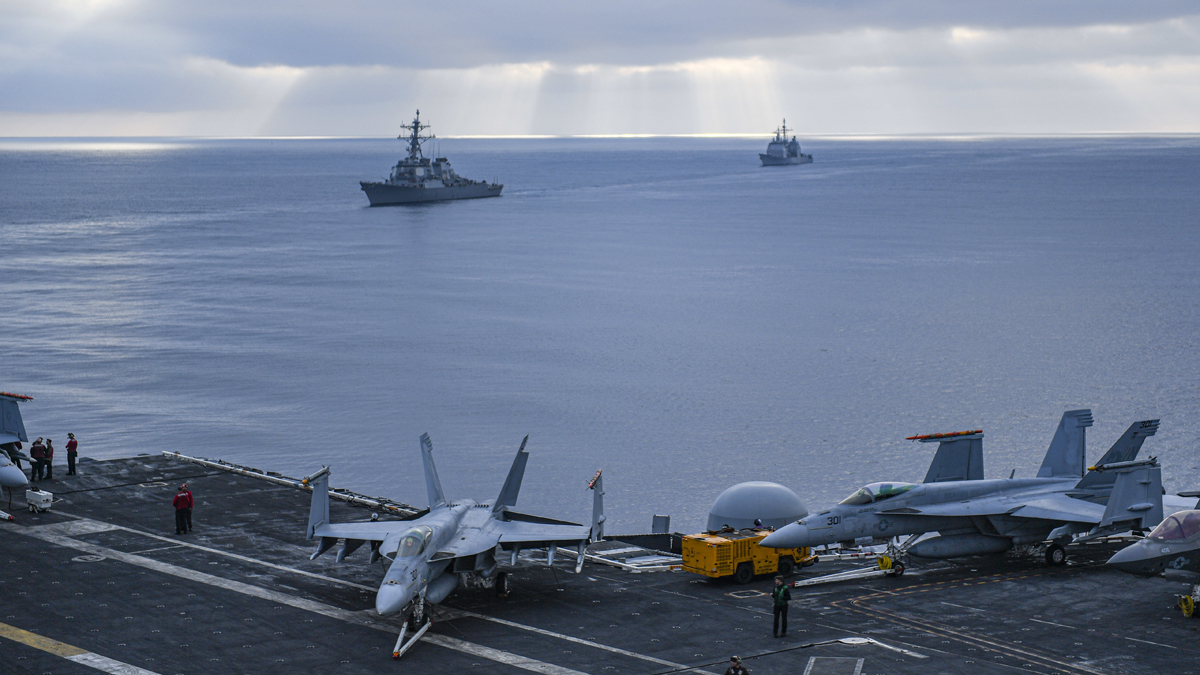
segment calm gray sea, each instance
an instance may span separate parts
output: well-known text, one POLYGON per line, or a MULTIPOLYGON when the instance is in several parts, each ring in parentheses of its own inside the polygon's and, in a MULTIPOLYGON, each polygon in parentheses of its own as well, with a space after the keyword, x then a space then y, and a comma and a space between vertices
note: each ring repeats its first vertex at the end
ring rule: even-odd
POLYGON ((605 469, 611 531, 646 530, 654 513, 673 515, 675 529, 698 530, 719 491, 736 482, 765 478, 793 487, 812 508, 840 498, 867 481, 922 479, 935 447, 902 440, 912 434, 983 428, 988 476, 1033 475, 1064 409, 1092 408, 1089 458, 1095 459, 1136 419, 1163 418, 1142 454, 1160 457, 1168 490, 1200 489, 1200 137, 1117 138, 801 140, 817 162, 801 167, 759 168, 760 139, 550 139, 433 141, 463 175, 506 183, 501 199, 370 209, 356 181, 383 178, 403 150, 396 140, 0 140, 1 389, 35 396, 23 409, 30 433, 64 441, 73 430, 85 456, 110 457, 175 450, 302 476, 329 463, 336 485, 424 505, 417 438, 430 432, 448 494, 493 499, 522 436, 529 434, 530 461, 520 508, 583 521, 591 508, 586 480, 605 469))

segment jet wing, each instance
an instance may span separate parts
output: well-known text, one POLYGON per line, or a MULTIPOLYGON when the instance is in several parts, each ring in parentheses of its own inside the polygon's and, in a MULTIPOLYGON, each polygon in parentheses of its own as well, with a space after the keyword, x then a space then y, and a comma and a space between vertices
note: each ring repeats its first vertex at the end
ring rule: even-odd
POLYGON ((492 531, 500 534, 499 540, 500 544, 520 544, 534 546, 539 546, 586 541, 590 538, 591 530, 588 526, 514 521, 497 521, 492 531))
POLYGON ((1027 501, 1025 505, 1010 514, 1017 517, 1069 522, 1092 523, 1099 523, 1103 520, 1106 506, 1073 498, 1063 494, 1049 494, 1027 501))
POLYGON ((1103 519, 1105 506, 1073 498, 1061 493, 1052 493, 1034 496, 1030 498, 992 497, 915 507, 906 507, 881 511, 880 515, 906 515, 940 517, 960 517, 1002 515, 1025 518, 1067 522, 1099 523, 1103 519))
POLYGON ((411 524, 406 521, 380 521, 378 522, 350 523, 337 523, 320 525, 315 529, 314 536, 325 538, 342 538, 350 540, 377 541, 383 541, 389 534, 407 529, 411 524))

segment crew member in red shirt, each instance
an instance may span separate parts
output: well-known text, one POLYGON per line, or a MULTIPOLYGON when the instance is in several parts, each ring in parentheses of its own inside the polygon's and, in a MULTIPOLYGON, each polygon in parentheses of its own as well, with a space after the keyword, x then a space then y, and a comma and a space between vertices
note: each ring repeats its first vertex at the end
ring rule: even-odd
POLYGON ((68 475, 77 475, 76 468, 76 464, 78 443, 73 433, 68 433, 69 440, 66 444, 66 448, 68 465, 68 475))
POLYGON ((180 486, 178 492, 173 501, 173 504, 176 510, 176 534, 183 534, 191 531, 191 515, 193 504, 193 497, 185 483, 180 486))

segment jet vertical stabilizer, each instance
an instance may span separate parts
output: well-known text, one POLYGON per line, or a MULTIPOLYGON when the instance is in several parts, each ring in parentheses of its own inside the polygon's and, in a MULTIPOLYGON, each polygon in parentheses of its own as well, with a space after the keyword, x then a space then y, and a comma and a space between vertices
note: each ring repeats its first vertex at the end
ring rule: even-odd
POLYGON ((309 518, 305 539, 310 540, 314 538, 316 529, 322 525, 329 524, 330 518, 328 487, 330 473, 328 468, 325 468, 303 481, 312 486, 313 491, 309 518))
POLYGON ((908 437, 906 440, 914 440, 924 443, 938 442, 939 446, 925 478, 924 483, 966 480, 982 480, 984 476, 982 442, 983 435, 982 430, 969 431, 908 437))
POLYGON ((18 441, 27 443, 28 439, 19 407, 19 400, 31 400, 29 397, 0 393, 0 444, 6 444, 18 441))
POLYGON ((1086 439, 1085 429, 1093 425, 1093 420, 1090 408, 1064 412, 1064 413, 1037 475, 1039 477, 1083 477, 1085 465, 1086 439))
MULTIPOLYGON (((1146 438, 1155 434, 1159 426, 1159 419, 1134 422, 1096 464, 1100 466, 1131 461, 1136 458, 1146 438)), ((1090 470, 1076 486, 1080 489, 1089 489, 1113 487, 1117 474, 1109 472, 1102 472, 1090 470)))
POLYGON ((447 504, 432 456, 432 441, 426 432, 420 438, 428 500, 430 509, 447 504))
POLYGON ((1132 529, 1150 529, 1162 521, 1164 516, 1162 499, 1161 468, 1153 459, 1118 469, 1115 472, 1115 483, 1099 527, 1104 528, 1119 524, 1128 523, 1132 529))
POLYGON ((528 454, 525 450, 528 439, 528 434, 523 440, 506 479, 493 507, 493 514, 497 516, 503 513, 505 507, 514 506, 517 501, 528 459, 528 454))

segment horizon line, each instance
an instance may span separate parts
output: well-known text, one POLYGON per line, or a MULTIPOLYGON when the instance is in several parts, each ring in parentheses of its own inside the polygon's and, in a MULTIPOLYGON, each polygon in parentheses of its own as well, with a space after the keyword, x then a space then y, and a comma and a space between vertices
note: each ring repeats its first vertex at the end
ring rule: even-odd
MULTIPOLYGON (((894 133, 815 133, 802 136, 807 139, 860 140, 928 139, 937 140, 965 140, 999 138, 1048 138, 1115 137, 1177 137, 1200 136, 1200 131, 1153 132, 1139 131, 1086 131, 1080 132, 962 132, 894 133)), ((76 135, 48 136, 0 136, 0 142, 19 141, 106 141, 123 142, 139 140, 260 140, 268 141, 283 140, 403 140, 392 137, 353 135, 296 135, 262 136, 233 135, 229 136, 182 135, 154 136, 116 135, 76 135)), ((760 139, 773 137, 774 133, 709 133, 675 134, 632 133, 610 134, 466 134, 439 136, 440 140, 544 140, 567 139, 643 139, 666 138, 760 139)))

